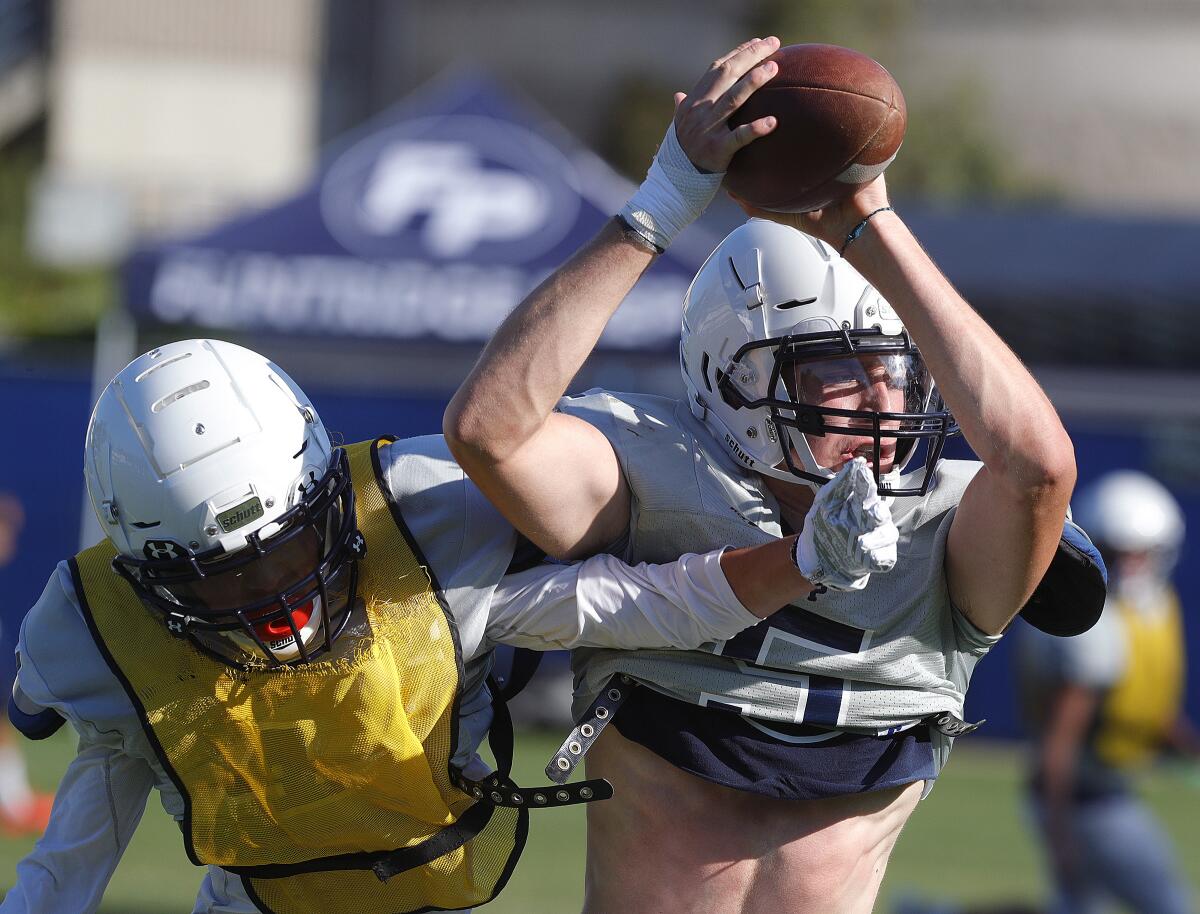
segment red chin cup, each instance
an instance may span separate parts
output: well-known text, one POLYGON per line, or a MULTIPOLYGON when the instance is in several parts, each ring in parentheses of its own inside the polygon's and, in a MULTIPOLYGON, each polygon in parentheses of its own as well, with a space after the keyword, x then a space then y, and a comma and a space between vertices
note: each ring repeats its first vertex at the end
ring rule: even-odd
MULTIPOLYGON (((293 636, 292 630, 284 619, 276 618, 255 627, 255 630, 259 637, 268 642, 276 641, 281 638, 293 636)), ((290 614, 291 620, 298 632, 309 622, 314 610, 314 601, 310 601, 292 610, 290 614)))

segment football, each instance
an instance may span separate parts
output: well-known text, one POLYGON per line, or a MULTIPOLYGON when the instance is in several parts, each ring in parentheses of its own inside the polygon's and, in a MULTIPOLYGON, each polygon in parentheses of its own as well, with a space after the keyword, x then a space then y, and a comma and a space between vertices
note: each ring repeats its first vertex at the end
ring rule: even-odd
POLYGON ((771 114, 777 118, 776 130, 740 149, 731 160, 724 182, 725 188, 737 197, 760 208, 781 212, 803 212, 818 209, 849 195, 881 174, 895 157, 906 131, 906 108, 901 90, 887 70, 867 55, 842 47, 823 44, 799 44, 782 47, 768 59, 778 63, 778 73, 760 88, 729 118, 731 128, 771 114))

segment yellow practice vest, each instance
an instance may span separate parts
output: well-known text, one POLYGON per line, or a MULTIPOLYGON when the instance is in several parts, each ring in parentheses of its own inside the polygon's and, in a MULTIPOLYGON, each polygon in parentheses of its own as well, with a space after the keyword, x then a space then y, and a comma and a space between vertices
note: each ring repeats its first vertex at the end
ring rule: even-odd
POLYGON ((1126 664, 1122 678, 1107 692, 1101 705, 1095 739, 1096 753, 1101 760, 1115 767, 1130 767, 1150 760, 1157 754, 1167 733, 1179 715, 1182 705, 1185 674, 1184 636, 1178 600, 1172 591, 1159 612, 1148 614, 1116 602, 1125 642, 1126 664))
POLYGON ((175 637, 110 567, 116 552, 106 540, 72 560, 79 600, 99 648, 130 696, 159 759, 186 802, 182 829, 189 858, 196 864, 214 864, 239 873, 258 907, 274 914, 398 914, 431 908, 456 909, 485 903, 503 887, 523 847, 527 829, 527 810, 480 803, 453 784, 450 763, 456 744, 462 662, 457 633, 399 512, 382 487, 378 449, 388 442, 383 439, 348 446, 359 528, 368 546, 359 566, 358 596, 365 605, 370 634, 343 645, 344 633, 331 654, 299 667, 243 671, 222 666, 185 639, 175 637))

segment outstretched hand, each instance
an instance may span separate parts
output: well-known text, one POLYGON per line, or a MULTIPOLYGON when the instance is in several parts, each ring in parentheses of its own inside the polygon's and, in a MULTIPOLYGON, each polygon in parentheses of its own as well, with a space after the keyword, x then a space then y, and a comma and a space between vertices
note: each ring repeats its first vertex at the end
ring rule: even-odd
POLYGON ((775 36, 745 42, 713 63, 689 93, 676 93, 674 124, 679 143, 693 165, 701 171, 717 174, 725 172, 732 157, 741 148, 775 129, 775 117, 764 117, 732 129, 727 124, 729 117, 761 86, 775 75, 778 66, 773 62, 762 62, 779 48, 781 42, 775 36))

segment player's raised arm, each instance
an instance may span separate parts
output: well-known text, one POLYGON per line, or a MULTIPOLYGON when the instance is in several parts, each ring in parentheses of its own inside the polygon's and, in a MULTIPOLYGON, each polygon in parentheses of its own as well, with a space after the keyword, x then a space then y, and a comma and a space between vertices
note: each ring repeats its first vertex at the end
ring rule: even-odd
POLYGON ((1055 552, 1076 474, 1072 444, 1052 404, 1020 360, 956 291, 899 216, 890 209, 882 176, 847 200, 817 212, 790 217, 798 227, 836 247, 892 305, 917 344, 948 407, 984 466, 968 487, 957 510, 947 545, 947 574, 952 600, 976 625, 988 633, 1000 633, 1033 592, 1055 552))
POLYGON ((730 131, 726 121, 750 94, 775 73, 775 64, 761 62, 780 46, 776 38, 749 41, 713 63, 688 95, 677 94, 675 118, 643 184, 617 217, 524 300, 503 323, 447 409, 443 430, 455 458, 515 527, 552 555, 576 557, 605 547, 624 533, 629 518, 629 495, 615 455, 603 434, 580 420, 554 413, 555 405, 592 350, 609 319, 648 266, 709 203, 735 150, 774 128, 773 118, 762 118, 730 131))

